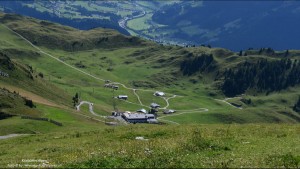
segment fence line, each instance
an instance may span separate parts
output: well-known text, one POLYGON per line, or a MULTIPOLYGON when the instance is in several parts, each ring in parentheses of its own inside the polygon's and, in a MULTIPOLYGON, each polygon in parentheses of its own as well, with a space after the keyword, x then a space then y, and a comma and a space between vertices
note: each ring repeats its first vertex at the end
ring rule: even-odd
POLYGON ((28 116, 21 116, 21 119, 29 119, 33 120, 46 121, 54 124, 58 126, 62 126, 62 123, 59 122, 48 118, 32 117, 28 116))

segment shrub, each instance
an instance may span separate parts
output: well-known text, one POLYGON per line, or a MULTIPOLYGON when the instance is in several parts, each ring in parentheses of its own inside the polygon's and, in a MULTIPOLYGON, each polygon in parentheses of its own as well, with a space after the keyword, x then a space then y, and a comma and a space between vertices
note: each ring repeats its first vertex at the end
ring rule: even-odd
POLYGON ((285 168, 299 168, 300 166, 300 156, 295 156, 290 153, 283 155, 273 155, 269 156, 266 160, 270 166, 278 168, 284 167, 285 168))
POLYGON ((26 99, 25 100, 25 105, 31 108, 35 108, 37 106, 34 105, 32 100, 26 99))
POLYGON ((42 74, 41 71, 38 75, 42 78, 44 78, 43 72, 42 74))

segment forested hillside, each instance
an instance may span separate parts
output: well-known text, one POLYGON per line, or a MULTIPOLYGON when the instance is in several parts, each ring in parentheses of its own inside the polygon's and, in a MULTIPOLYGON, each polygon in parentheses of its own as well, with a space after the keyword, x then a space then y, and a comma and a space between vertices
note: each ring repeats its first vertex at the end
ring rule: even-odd
POLYGON ((292 87, 300 83, 300 64, 299 60, 283 59, 273 61, 269 61, 266 59, 260 59, 253 63, 245 61, 237 66, 237 68, 230 68, 225 71, 223 75, 224 77, 224 82, 222 86, 222 90, 226 96, 233 96, 245 93, 249 89, 253 89, 259 92, 265 92, 269 93, 270 92, 283 90, 288 87, 292 87))

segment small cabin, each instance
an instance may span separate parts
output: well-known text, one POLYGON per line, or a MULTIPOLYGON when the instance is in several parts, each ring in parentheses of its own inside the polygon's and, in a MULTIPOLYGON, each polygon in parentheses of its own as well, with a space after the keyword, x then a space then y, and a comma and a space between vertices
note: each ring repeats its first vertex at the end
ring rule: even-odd
POLYGON ((156 96, 165 96, 165 93, 163 92, 157 91, 153 94, 156 96))
POLYGON ((119 99, 126 100, 128 99, 128 96, 126 95, 120 95, 116 97, 119 99))
POLYGON ((163 109, 163 114, 171 114, 177 112, 175 110, 169 109, 165 109, 164 111, 163 109))
POLYGON ((160 105, 156 103, 151 103, 150 107, 155 109, 160 107, 160 105))
POLYGON ((115 90, 118 90, 119 88, 119 86, 113 85, 112 84, 112 88, 115 90))

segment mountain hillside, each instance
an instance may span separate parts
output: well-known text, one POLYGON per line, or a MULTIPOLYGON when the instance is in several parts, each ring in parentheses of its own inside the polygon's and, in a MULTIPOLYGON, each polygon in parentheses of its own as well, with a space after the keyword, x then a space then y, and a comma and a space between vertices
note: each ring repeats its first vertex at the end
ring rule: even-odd
MULTIPOLYGON (((16 15, 2 14, 0 19, 11 31, 4 27, 0 28, 6 33, 5 44, 11 44, 2 47, 1 51, 8 56, 18 61, 28 64, 35 73, 42 72, 48 80, 69 94, 63 102, 71 104, 71 98, 77 93, 81 93, 82 97, 95 102, 95 110, 104 115, 109 114, 115 103, 120 110, 134 110, 149 105, 154 101, 165 106, 181 110, 198 109, 200 105, 217 109, 205 116, 198 116, 200 121, 212 117, 212 121, 228 123, 235 122, 239 123, 254 122, 276 122, 299 121, 298 116, 293 109, 298 96, 299 81, 299 63, 298 59, 299 51, 292 50, 280 51, 275 51, 271 48, 252 49, 236 52, 221 48, 168 46, 160 45, 136 38, 128 37, 109 30, 91 30, 85 32, 56 24, 47 22, 47 25, 42 21, 16 15), (181 96, 190 97, 190 99, 176 98, 166 104, 164 99, 152 97, 151 90, 161 90, 181 96), (105 80, 113 81, 124 84, 124 89, 114 93, 102 87, 105 80), (234 107, 243 107, 243 110, 224 110, 225 104, 220 104, 220 99, 226 97, 235 97, 226 102, 234 107), (112 95, 124 94, 128 95, 130 104, 121 101, 113 102, 112 95), (110 37, 107 42, 98 44, 93 33, 98 37, 106 36, 110 37), (35 45, 43 48, 34 48, 26 41, 18 39, 20 34, 35 45), (75 41, 85 45, 74 48, 69 46, 75 41), (50 40, 41 39, 46 29, 48 31, 47 36, 50 40), (140 99, 139 101, 132 89, 138 89, 140 99), (270 70, 274 69, 280 71, 275 74, 270 70), (56 43, 50 39, 57 39, 60 43, 56 43), (176 100, 180 100, 182 104, 176 104, 176 100), (86 35, 79 38, 75 35, 86 35), (111 37, 107 35, 107 31, 111 33, 111 37), (15 30, 18 34, 11 32, 15 30), (33 41, 37 39, 37 44, 33 41), (244 112, 249 112, 246 116, 244 112)), ((176 116, 175 120, 181 120, 185 123, 191 120, 176 116)), ((39 93, 55 100, 47 91, 39 93)))
POLYGON ((9 27, 31 41, 33 44, 50 48, 56 48, 63 49, 69 51, 74 51, 91 49, 96 48, 114 48, 130 46, 137 46, 142 45, 143 40, 136 37, 129 37, 116 32, 117 31, 106 29, 102 29, 100 28, 82 32, 70 27, 63 27, 57 24, 45 21, 38 21, 31 18, 25 17, 18 15, 7 14, 3 15, 3 13, 1 17, 1 22, 6 24, 9 27))
POLYGON ((0 167, 53 168, 63 167, 78 168, 191 168, 199 167, 206 168, 299 168, 300 163, 299 126, 300 119, 299 108, 299 51, 295 50, 276 51, 271 48, 252 49, 235 52, 222 48, 213 48, 209 46, 194 47, 166 46, 141 39, 124 36, 116 32, 99 29, 83 31, 53 23, 16 15, 0 13, 0 20, 0 147, 0 167), (155 114, 160 124, 127 123, 111 117, 113 111, 123 112, 127 111, 134 112, 141 109, 154 113, 150 106, 153 102, 160 105, 155 114), (109 40, 100 46, 94 39, 103 36, 108 36, 109 40), (73 48, 69 47, 75 40, 86 45, 73 48), (165 114, 164 110, 174 110, 174 114, 165 114), (156 96, 157 91, 164 92, 165 96, 156 96), (127 100, 119 99, 120 95, 127 95, 127 100), (108 86, 118 86, 116 91, 108 86), (131 38, 136 40, 129 43, 131 38), (46 36, 46 40, 41 37, 46 36))
POLYGON ((295 1, 226 1, 222 2, 218 1, 204 1, 201 5, 195 6, 191 4, 176 4, 164 7, 164 8, 154 13, 152 19, 159 24, 166 25, 162 30, 172 30, 177 33, 171 33, 167 36, 177 39, 182 39, 189 41, 193 44, 210 44, 213 46, 217 46, 231 49, 236 51, 251 48, 271 47, 278 50, 293 49, 299 49, 299 34, 298 32, 300 25, 294 22, 295 20, 299 20, 299 2, 295 1))
POLYGON ((21 64, 17 61, 12 60, 11 57, 18 55, 23 55, 21 56, 26 57, 26 55, 30 55, 32 57, 39 57, 39 53, 32 53, 27 51, 28 53, 22 51, 14 50, 19 53, 17 54, 9 50, 4 50, 0 50, 0 71, 8 76, 0 76, 1 81, 0 82, 0 86, 14 91, 20 93, 25 95, 23 96, 27 96, 32 95, 31 99, 35 98, 43 103, 44 102, 49 105, 57 105, 53 103, 65 104, 70 96, 54 85, 49 83, 46 79, 47 74, 43 74, 42 72, 38 72, 31 67, 33 66, 21 64), (40 99, 43 97, 47 99, 40 99), (42 97, 38 97, 37 95, 42 96, 42 97))

